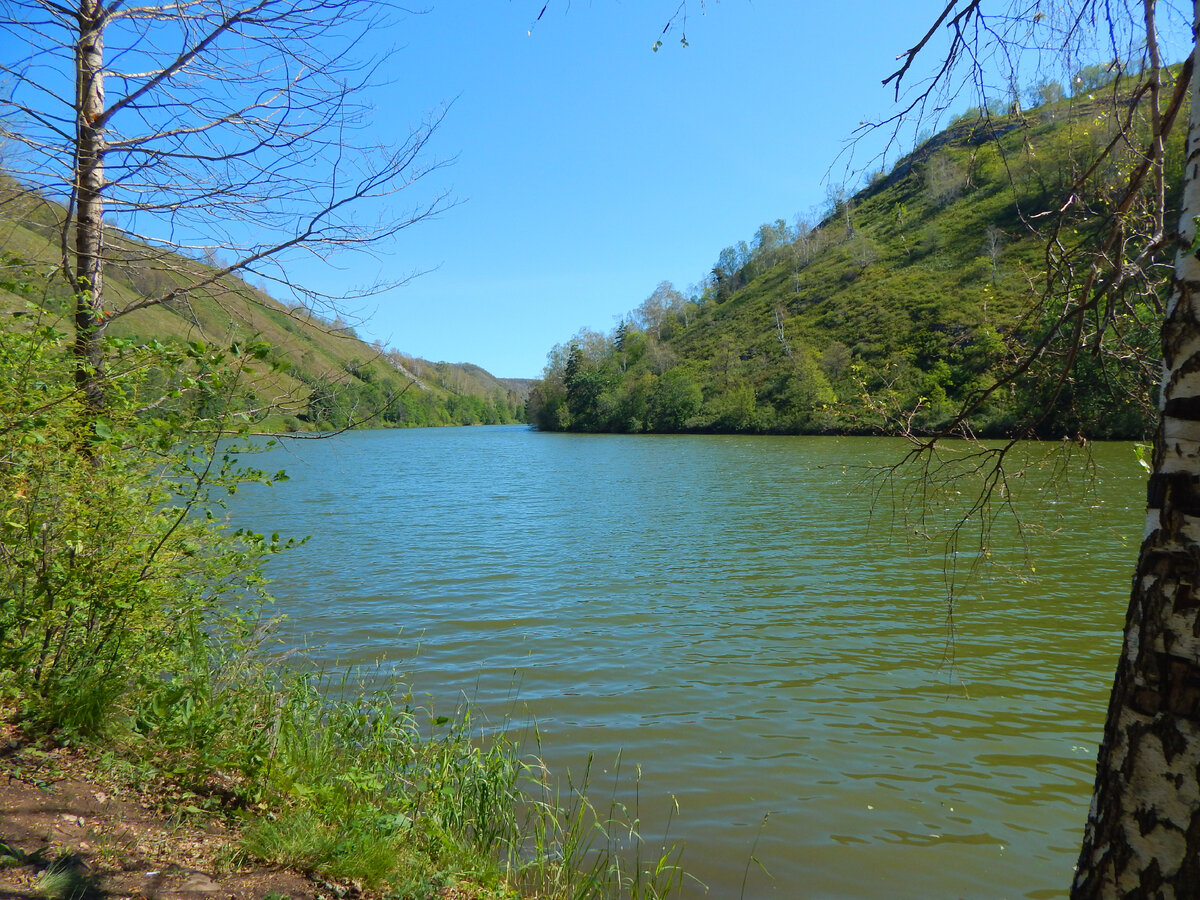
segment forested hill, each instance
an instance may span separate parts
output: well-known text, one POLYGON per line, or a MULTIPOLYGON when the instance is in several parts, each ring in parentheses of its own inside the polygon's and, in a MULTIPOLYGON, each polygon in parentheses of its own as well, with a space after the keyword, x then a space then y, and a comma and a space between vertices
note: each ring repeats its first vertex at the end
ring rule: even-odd
MULTIPOLYGON (((228 275, 208 290, 191 292, 186 298, 139 310, 112 322, 108 333, 117 338, 191 346, 208 355, 220 354, 235 344, 263 343, 265 353, 230 404, 254 412, 257 427, 274 431, 330 430, 360 423, 369 427, 387 426, 496 424, 520 421, 530 383, 514 379, 497 379, 477 365, 428 361, 360 340, 351 325, 332 314, 277 302, 265 290, 228 275)), ((0 175, 0 268, 36 279, 31 292, 41 305, 62 316, 61 328, 70 329, 68 287, 55 272, 64 210, 0 175)), ((221 260, 212 252, 206 261, 149 252, 111 228, 107 239, 116 260, 106 270, 106 292, 121 306, 196 278, 221 260)), ((0 311, 15 311, 26 301, 0 288, 0 311)))
MULTIPOLYGON (((1056 223, 1064 253, 1094 246, 1104 211, 1117 201, 1112 186, 1127 173, 1140 138, 1132 133, 1107 163, 1085 178, 1085 191, 1065 218, 1051 215, 1128 114, 1128 106, 1100 67, 1090 68, 1069 99, 1057 84, 1039 84, 1026 108, 968 112, 853 196, 833 197, 819 219, 764 224, 752 240, 723 250, 709 275, 687 296, 664 282, 609 335, 585 330, 552 349, 543 379, 532 388, 529 417, 541 429, 625 432, 886 433, 934 431, 949 422, 965 396, 995 385, 1001 374, 1028 357, 1056 314, 1055 306, 1037 302, 1047 279, 1046 233, 1056 223)), ((1151 287, 1131 299, 1118 318, 1078 320, 1091 350, 1068 362, 1069 348, 1053 340, 1018 384, 997 390, 969 417, 968 428, 978 435, 1014 434, 1131 439, 1145 434, 1158 357, 1152 321, 1158 289, 1151 287)), ((1181 180, 1182 140, 1169 147, 1167 193, 1174 194, 1181 180)), ((1070 287, 1087 272, 1059 266, 1054 288, 1070 287)))

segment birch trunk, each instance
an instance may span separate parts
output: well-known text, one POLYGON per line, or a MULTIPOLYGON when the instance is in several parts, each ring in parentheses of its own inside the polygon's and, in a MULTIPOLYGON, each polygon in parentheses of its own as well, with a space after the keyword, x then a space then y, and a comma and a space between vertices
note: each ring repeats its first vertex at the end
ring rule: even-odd
MULTIPOLYGON (((1095 790, 1072 891, 1073 898, 1130 896, 1176 898, 1200 896, 1200 263, 1195 252, 1196 217, 1200 215, 1200 107, 1193 88, 1186 147, 1185 177, 1174 278, 1162 329, 1163 366, 1159 423, 1154 442, 1144 538, 1133 582, 1122 647, 1097 764, 1095 790)), ((1195 0, 1194 23, 1200 22, 1200 0, 1195 0)))
POLYGON ((104 330, 103 311, 103 246, 105 117, 103 32, 107 15, 101 0, 78 0, 79 39, 76 48, 76 135, 74 169, 75 208, 74 213, 74 266, 63 265, 72 278, 75 297, 75 328, 76 384, 83 391, 88 408, 96 412, 104 407, 102 335, 104 330))

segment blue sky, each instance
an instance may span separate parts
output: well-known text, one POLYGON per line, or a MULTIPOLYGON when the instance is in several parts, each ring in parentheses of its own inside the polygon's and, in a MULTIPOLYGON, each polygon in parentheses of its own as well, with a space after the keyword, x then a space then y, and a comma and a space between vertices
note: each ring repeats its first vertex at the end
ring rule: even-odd
POLYGON ((813 5, 781 0, 692 4, 684 49, 675 30, 657 53, 650 50, 677 3, 554 0, 534 25, 544 0, 438 0, 426 13, 402 17, 393 33, 376 35, 381 44, 399 45, 386 64, 389 85, 374 97, 378 135, 398 134, 440 102, 453 104, 430 148, 431 157, 454 160, 412 190, 448 190, 459 203, 436 219, 410 228, 383 249, 377 273, 368 259, 347 257, 344 270, 308 266, 299 277, 317 288, 432 270, 361 307, 360 334, 426 359, 475 362, 500 377, 539 376, 549 349, 585 326, 605 332, 667 279, 683 289, 705 276, 723 247, 751 237, 760 224, 806 211, 824 201, 826 173, 845 140, 863 118, 889 108, 880 80, 939 2, 906 3, 904 22, 893 4, 859 0, 813 5))
POLYGON ((828 176, 840 184, 845 172, 834 160, 859 123, 890 111, 891 94, 880 82, 936 17, 943 0, 844 0, 835 4, 772 0, 690 1, 687 48, 679 47, 677 28, 657 53, 650 50, 678 0, 553 0, 535 25, 543 0, 436 0, 426 13, 401 17, 394 31, 375 35, 380 45, 400 45, 385 64, 390 84, 374 96, 377 134, 385 141, 443 101, 453 104, 431 147, 431 156, 454 160, 413 191, 448 190, 459 203, 436 219, 405 230, 374 263, 357 257, 347 270, 305 269, 299 278, 318 288, 432 270, 361 308, 360 335, 427 359, 477 363, 500 377, 537 377, 550 348, 585 326, 606 332, 666 279, 685 289, 708 273, 723 247, 751 238, 761 223, 810 211, 825 200, 828 176))

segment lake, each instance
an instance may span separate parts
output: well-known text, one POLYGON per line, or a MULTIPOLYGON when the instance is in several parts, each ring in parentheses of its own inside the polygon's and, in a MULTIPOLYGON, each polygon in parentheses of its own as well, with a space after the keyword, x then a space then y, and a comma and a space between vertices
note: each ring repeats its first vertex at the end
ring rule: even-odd
POLYGON ((620 798, 630 801, 639 766, 638 811, 651 845, 672 815, 670 835, 685 840, 686 897, 1055 897, 1066 895, 1088 804, 1094 764, 1144 512, 1144 478, 1130 444, 1096 444, 1065 459, 1055 444, 1023 447, 1011 473, 1012 512, 1001 505, 989 533, 963 530, 955 557, 947 556, 944 529, 976 494, 971 479, 934 486, 925 522, 909 479, 886 483, 872 467, 898 461, 908 445, 893 439, 707 436, 590 436, 537 433, 520 426, 352 432, 327 440, 289 441, 253 465, 287 468, 291 482, 240 491, 230 506, 236 524, 312 539, 269 562, 279 611, 289 616, 284 635, 322 663, 385 663, 439 711, 470 701, 488 726, 526 732, 535 718, 545 758, 555 772, 579 775, 594 752, 593 788, 607 798, 620 756, 620 798), (1042 466, 1023 473, 1019 463, 1044 455, 1059 462, 1042 466))

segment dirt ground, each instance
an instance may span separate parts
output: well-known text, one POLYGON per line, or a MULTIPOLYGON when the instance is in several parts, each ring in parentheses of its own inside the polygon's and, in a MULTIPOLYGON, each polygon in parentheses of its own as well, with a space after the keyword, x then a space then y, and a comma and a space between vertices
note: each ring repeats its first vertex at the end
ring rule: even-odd
POLYGON ((32 746, 13 730, 0 725, 0 900, 96 900, 103 897, 157 900, 335 900, 355 894, 353 887, 317 883, 295 872, 258 868, 236 868, 229 863, 230 831, 218 817, 188 816, 185 825, 173 824, 168 809, 150 792, 104 784, 91 760, 76 750, 32 746))

